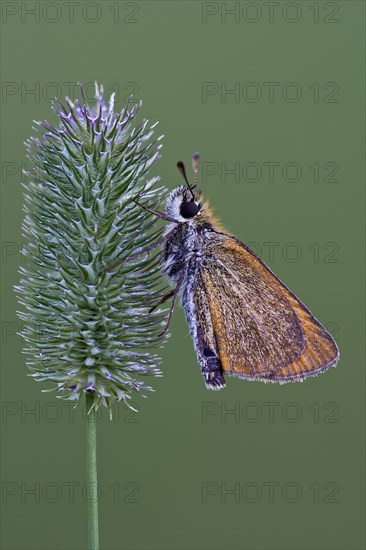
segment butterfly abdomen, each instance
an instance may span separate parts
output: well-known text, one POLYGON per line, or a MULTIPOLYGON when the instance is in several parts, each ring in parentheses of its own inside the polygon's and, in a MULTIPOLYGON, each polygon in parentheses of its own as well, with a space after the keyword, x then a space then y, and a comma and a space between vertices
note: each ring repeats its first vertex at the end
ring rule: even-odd
POLYGON ((205 333, 208 327, 212 325, 208 305, 197 304, 197 295, 204 296, 204 290, 202 286, 203 280, 198 276, 202 264, 206 257, 206 247, 211 231, 211 227, 194 223, 190 224, 186 223, 178 226, 169 236, 166 241, 163 258, 163 271, 168 278, 176 282, 177 287, 182 297, 182 303, 197 356, 207 389, 218 390, 225 387, 225 382, 216 342, 214 338, 209 338, 205 333))
POLYGON ((207 389, 216 390, 222 389, 226 386, 221 362, 219 356, 216 339, 213 330, 210 313, 207 306, 204 302, 204 290, 200 284, 200 279, 192 269, 191 275, 188 279, 187 284, 183 292, 182 301, 190 333, 193 341, 201 371, 207 389), (198 296, 201 296, 201 301, 196 300, 198 296))

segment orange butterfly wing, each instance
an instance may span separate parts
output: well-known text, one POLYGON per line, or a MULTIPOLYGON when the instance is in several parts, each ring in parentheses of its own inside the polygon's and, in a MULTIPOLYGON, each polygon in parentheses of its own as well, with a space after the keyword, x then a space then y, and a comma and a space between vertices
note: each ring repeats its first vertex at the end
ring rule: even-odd
MULTIPOLYGON (((336 344, 331 336, 302 303, 263 263, 249 248, 236 239, 224 234, 217 233, 209 241, 199 272, 197 287, 202 289, 197 294, 197 310, 202 312, 202 305, 210 309, 204 315, 210 315, 212 327, 205 336, 208 343, 217 350, 224 373, 250 379, 277 382, 295 381, 319 373, 336 364, 339 354, 336 344), (199 295, 205 296, 205 303, 200 300, 199 295)), ((210 327, 210 323, 203 323, 204 327, 210 327)))

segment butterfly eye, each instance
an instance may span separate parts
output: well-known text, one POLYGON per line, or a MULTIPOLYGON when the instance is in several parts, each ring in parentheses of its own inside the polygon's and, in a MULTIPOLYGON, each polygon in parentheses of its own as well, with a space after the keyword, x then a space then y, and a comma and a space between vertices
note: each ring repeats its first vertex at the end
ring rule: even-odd
POLYGON ((182 217, 187 218, 191 218, 195 216, 198 212, 199 210, 199 206, 194 202, 182 202, 181 206, 180 207, 180 213, 182 217))

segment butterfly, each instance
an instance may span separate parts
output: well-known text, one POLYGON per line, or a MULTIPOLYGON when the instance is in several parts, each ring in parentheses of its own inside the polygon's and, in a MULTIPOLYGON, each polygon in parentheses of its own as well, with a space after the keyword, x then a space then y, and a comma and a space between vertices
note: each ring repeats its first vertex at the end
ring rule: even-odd
POLYGON ((161 264, 163 273, 174 285, 174 289, 162 297, 153 309, 171 297, 172 301, 165 332, 169 325, 177 298, 180 295, 202 375, 207 389, 218 390, 225 387, 225 375, 235 376, 243 379, 282 383, 298 381, 318 374, 335 365, 339 358, 339 351, 333 338, 304 305, 244 243, 226 232, 215 218, 209 206, 197 188, 199 154, 193 156, 194 185, 189 184, 183 162, 178 162, 177 166, 185 181, 185 185, 178 186, 169 194, 164 212, 157 212, 145 206, 136 200, 134 202, 146 210, 169 222, 162 238, 158 243, 162 245, 161 264))

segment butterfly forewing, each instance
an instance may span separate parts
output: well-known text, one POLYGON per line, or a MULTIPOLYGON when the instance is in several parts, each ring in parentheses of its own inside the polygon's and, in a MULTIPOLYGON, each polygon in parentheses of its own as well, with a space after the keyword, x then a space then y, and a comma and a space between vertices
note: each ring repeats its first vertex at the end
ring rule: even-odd
POLYGON ((338 358, 338 350, 334 341, 325 329, 311 314, 307 309, 245 245, 236 239, 224 234, 216 233, 209 240, 197 275, 196 286, 196 304, 199 317, 205 316, 201 323, 207 333, 204 337, 211 347, 217 351, 224 373, 244 378, 283 382, 299 379, 322 371, 335 364, 338 358), (204 313, 202 313, 202 299, 206 301, 204 313))

